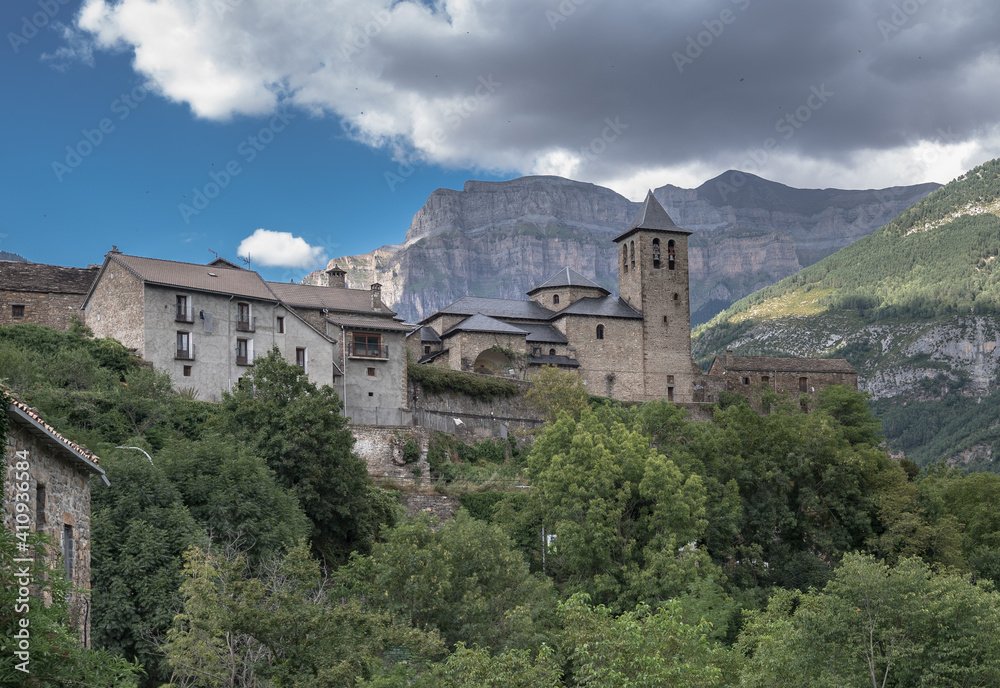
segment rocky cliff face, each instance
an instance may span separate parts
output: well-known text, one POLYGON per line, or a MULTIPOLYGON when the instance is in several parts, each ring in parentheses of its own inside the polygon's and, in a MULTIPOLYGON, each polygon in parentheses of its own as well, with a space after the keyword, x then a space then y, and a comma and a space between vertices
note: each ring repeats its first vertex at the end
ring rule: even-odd
MULTIPOLYGON (((627 227, 639 205, 606 188, 556 177, 527 177, 505 182, 467 181, 462 191, 438 189, 414 217, 403 243, 378 249, 366 255, 331 259, 348 272, 348 286, 366 288, 374 278, 383 284, 383 298, 407 320, 416 321, 466 294, 516 299, 566 265, 613 291, 617 291, 616 251, 611 239, 627 227)), ((731 171, 692 190, 667 185, 653 191, 678 225, 696 232, 691 238, 692 321, 703 322, 739 298, 791 274, 871 232, 938 186, 931 184, 876 191, 801 190, 731 171)), ((306 279, 316 284, 324 278, 318 271, 306 279)))

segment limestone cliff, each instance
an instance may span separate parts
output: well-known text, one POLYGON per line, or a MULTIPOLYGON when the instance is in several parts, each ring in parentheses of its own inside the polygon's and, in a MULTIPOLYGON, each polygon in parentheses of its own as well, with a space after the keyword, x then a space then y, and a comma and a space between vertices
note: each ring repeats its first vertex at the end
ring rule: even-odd
MULTIPOLYGON (((504 182, 467 181, 462 191, 438 189, 414 217, 403 243, 378 249, 366 255, 335 258, 329 262, 347 269, 349 287, 365 288, 375 279, 383 284, 383 298, 407 320, 417 320, 467 294, 517 298, 565 265, 617 292, 616 256, 611 239, 626 227, 639 206, 610 189, 556 177, 527 177, 504 182)), ((729 172, 693 190, 664 185, 653 192, 678 224, 695 232, 691 240, 692 322, 703 322, 739 298, 791 274, 876 229, 938 186, 931 184, 877 191, 799 190, 752 176, 729 172), (741 184, 732 185, 734 173, 741 184)), ((315 272, 306 279, 316 283, 322 276, 315 272)))

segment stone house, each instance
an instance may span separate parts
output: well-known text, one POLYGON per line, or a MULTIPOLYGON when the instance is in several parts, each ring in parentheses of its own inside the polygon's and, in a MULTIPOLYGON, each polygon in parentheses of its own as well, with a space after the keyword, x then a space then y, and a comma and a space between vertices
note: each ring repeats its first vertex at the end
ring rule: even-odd
POLYGON ((73 316, 80 316, 80 306, 97 275, 98 267, 86 268, 66 267, 25 262, 0 261, 0 326, 22 323, 32 323, 44 325, 63 331, 68 330, 73 316))
POLYGON ((666 398, 678 402, 694 402, 700 373, 691 358, 687 237, 692 233, 676 226, 650 191, 630 226, 614 240, 620 254, 618 296, 567 267, 527 293, 528 301, 465 296, 421 321, 421 329, 408 337, 409 350, 419 352, 418 362, 445 366, 457 370, 514 375, 548 364, 577 370, 592 393, 628 401, 643 401, 666 398))
POLYGON ((378 284, 367 290, 347 289, 336 267, 327 272, 331 282, 327 287, 266 282, 256 273, 219 259, 205 265, 131 256, 114 249, 109 252, 83 305, 87 323, 97 337, 113 337, 171 376, 176 388, 191 388, 201 400, 220 401, 223 392, 232 391, 253 364, 255 357, 277 347, 286 361, 299 366, 316 385, 332 385, 342 397, 348 414, 360 422, 371 422, 357 417, 381 407, 386 423, 392 413, 400 417, 406 404, 404 335, 408 330, 382 302, 378 284))
POLYGON ((780 394, 801 395, 813 395, 831 385, 842 385, 857 389, 858 373, 845 359, 827 359, 788 357, 734 356, 731 350, 724 356, 716 356, 710 368, 708 375, 718 388, 750 398, 765 388, 780 394))
MULTIPOLYGON (((43 421, 36 410, 16 400, 6 409, 9 422, 5 465, 3 526, 12 531, 24 526, 33 531, 47 533, 55 544, 43 555, 53 570, 57 567, 60 556, 65 574, 75 587, 90 590, 90 477, 96 475, 109 484, 96 456, 87 449, 68 440, 43 421), (26 503, 29 509, 18 513, 16 503, 26 503)), ((89 647, 90 639, 90 600, 84 593, 73 593, 70 602, 72 619, 79 629, 82 642, 89 647)))

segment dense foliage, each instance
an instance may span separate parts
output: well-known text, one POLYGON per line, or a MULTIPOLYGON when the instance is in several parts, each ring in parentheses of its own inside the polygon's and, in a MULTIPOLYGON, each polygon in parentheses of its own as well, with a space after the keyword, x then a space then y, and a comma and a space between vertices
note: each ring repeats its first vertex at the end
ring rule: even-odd
POLYGON ((519 386, 511 381, 488 376, 471 374, 430 365, 418 365, 411 361, 407 368, 407 373, 410 380, 420 384, 426 393, 457 393, 482 401, 490 401, 494 399, 518 395, 521 390, 519 386))
MULTIPOLYGON (((555 372, 543 387, 553 416, 524 453, 512 442, 483 441, 470 446, 442 433, 433 437, 435 472, 511 465, 530 488, 466 493, 455 519, 398 518, 392 494, 373 487, 356 456, 333 391, 312 385, 273 353, 259 360, 245 387, 214 408, 184 399, 153 371, 129 360, 119 369, 98 361, 84 332, 40 336, 36 347, 30 329, 0 340, 0 359, 31 361, 20 394, 50 410, 64 433, 95 444, 112 487, 92 486, 92 652, 78 647, 65 620, 58 572, 48 574, 57 603, 32 609, 39 627, 50 629, 38 650, 47 685, 316 688, 659 686, 833 686, 992 685, 1000 681, 999 600, 993 584, 1000 579, 1000 478, 890 460, 864 396, 846 388, 828 387, 803 414, 796 399, 763 398, 758 410, 736 397, 716 405, 712 422, 690 422, 682 408, 663 401, 634 405, 595 403, 555 372), (93 376, 75 388, 45 373, 68 355, 93 376)), ((9 576, 10 540, 0 536, 0 576, 9 576)), ((17 617, 0 612, 1 626, 17 617)))

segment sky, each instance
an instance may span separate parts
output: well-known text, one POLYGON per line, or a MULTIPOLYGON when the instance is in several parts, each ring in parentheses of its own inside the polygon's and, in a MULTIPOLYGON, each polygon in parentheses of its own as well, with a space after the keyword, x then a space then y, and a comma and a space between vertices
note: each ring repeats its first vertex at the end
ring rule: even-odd
POLYGON ((114 244, 125 253, 193 262, 244 257, 269 280, 298 280, 333 257, 359 254, 403 241, 412 217, 436 188, 460 188, 467 179, 503 180, 531 174, 552 174, 607 186, 637 201, 647 189, 669 184, 691 188, 732 168, 800 188, 878 188, 931 181, 946 183, 968 169, 1000 155, 1000 3, 991 0, 395 0, 8 0, 0 8, 0 247, 36 262, 80 266, 99 263, 114 244))

